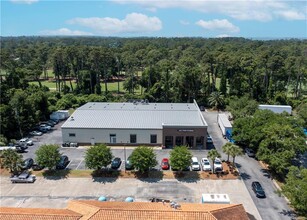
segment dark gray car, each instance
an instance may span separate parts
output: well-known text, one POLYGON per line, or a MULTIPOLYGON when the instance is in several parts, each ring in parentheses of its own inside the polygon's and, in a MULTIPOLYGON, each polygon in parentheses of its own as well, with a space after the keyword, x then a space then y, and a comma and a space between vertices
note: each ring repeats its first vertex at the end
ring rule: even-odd
POLYGON ((10 178, 11 182, 14 183, 33 183, 36 179, 35 175, 30 175, 30 173, 26 171, 23 172, 19 175, 15 175, 10 178))

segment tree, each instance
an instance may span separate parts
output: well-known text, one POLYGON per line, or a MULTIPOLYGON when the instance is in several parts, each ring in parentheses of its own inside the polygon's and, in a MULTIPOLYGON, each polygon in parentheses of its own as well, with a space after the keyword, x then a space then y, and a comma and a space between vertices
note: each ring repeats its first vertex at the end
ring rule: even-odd
POLYGON ((20 155, 15 151, 11 149, 7 149, 9 150, 4 150, 1 155, 2 157, 1 161, 0 159, 1 165, 1 167, 5 168, 10 170, 10 173, 15 173, 19 171, 20 169, 20 165, 22 162, 22 156, 20 155))
POLYGON ((156 154, 154 153, 153 148, 144 146, 140 146, 136 148, 135 148, 130 156, 131 164, 142 173, 143 173, 147 171, 158 164, 156 158, 156 154))
POLYGON ((227 153, 227 160, 229 163, 229 156, 230 156, 233 145, 233 144, 229 142, 225 144, 222 148, 223 151, 226 155, 227 153))
POLYGON ((230 148, 230 154, 233 158, 233 165, 235 164, 235 160, 236 156, 238 156, 243 155, 243 151, 242 148, 241 148, 238 146, 234 144, 232 144, 230 148))
POLYGON ((61 157, 61 155, 59 151, 59 146, 57 145, 43 145, 35 152, 36 156, 36 162, 40 165, 46 167, 50 170, 54 169, 59 162, 61 157))
POLYGON ((221 157, 220 153, 215 149, 211 149, 208 153, 208 159, 209 157, 212 161, 213 167, 213 173, 215 169, 214 168, 214 162, 215 158, 217 158, 221 157))
POLYGON ((216 91, 211 93, 208 100, 210 105, 214 107, 214 109, 219 109, 223 108, 225 104, 224 99, 224 97, 221 92, 218 92, 216 91))
POLYGON ((106 167, 111 163, 113 156, 110 148, 103 144, 97 144, 97 145, 90 147, 86 152, 85 159, 85 163, 87 167, 91 169, 98 170, 104 167, 106 167))
POLYGON ((282 187, 282 189, 285 194, 290 201, 293 206, 302 216, 306 216, 307 214, 307 205, 306 207, 307 201, 307 169, 305 168, 298 168, 293 166, 289 168, 289 172, 287 175, 286 182, 282 187))
POLYGON ((191 153, 186 146, 176 146, 170 153, 170 164, 172 168, 172 169, 181 171, 185 169, 190 166, 191 162, 192 155, 191 153))

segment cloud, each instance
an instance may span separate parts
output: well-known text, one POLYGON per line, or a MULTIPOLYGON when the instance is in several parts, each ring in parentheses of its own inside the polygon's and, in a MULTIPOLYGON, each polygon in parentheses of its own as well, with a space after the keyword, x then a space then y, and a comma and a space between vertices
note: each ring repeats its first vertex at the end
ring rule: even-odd
POLYGON ((289 11, 280 11, 275 13, 277 14, 281 17, 287 20, 305 20, 306 18, 306 16, 302 13, 300 13, 296 11, 292 10, 287 10, 289 11))
POLYGON ((216 38, 223 38, 232 37, 230 35, 226 34, 219 34, 221 35, 217 35, 216 38))
POLYGON ((30 4, 38 2, 38 0, 9 0, 13 3, 26 4, 30 4))
POLYGON ((53 30, 45 30, 40 32, 41 35, 48 35, 65 36, 63 35, 68 36, 84 36, 93 35, 92 33, 80 31, 78 30, 71 30, 67 28, 59 28, 61 29, 53 30))
POLYGON ((301 17, 301 14, 306 14, 305 10, 302 6, 303 1, 299 0, 298 1, 280 0, 235 0, 237 1, 229 0, 194 0, 190 1, 186 0, 165 0, 161 1, 153 0, 110 0, 113 2, 119 4, 135 4, 145 8, 155 8, 159 9, 174 8, 181 8, 186 10, 190 10, 197 11, 205 13, 215 13, 225 15, 240 20, 255 20, 265 22, 280 17, 284 19, 288 19, 290 17, 295 17, 294 13, 297 13, 299 18, 301 17), (290 8, 293 14, 288 16, 290 8))
POLYGON ((211 31, 225 32, 228 33, 230 32, 231 33, 239 32, 240 31, 239 27, 236 26, 231 23, 226 19, 218 20, 220 19, 215 19, 208 21, 200 20, 196 22, 196 24, 203 28, 208 30, 211 31))
POLYGON ((100 34, 109 35, 121 33, 142 33, 158 31, 162 29, 162 23, 160 19, 156 17, 149 17, 146 15, 138 13, 130 13, 132 14, 127 14, 125 18, 121 20, 117 18, 104 17, 102 18, 98 17, 82 18, 75 18, 66 22, 69 24, 73 24, 83 26, 91 29, 96 32, 100 34))
POLYGON ((180 20, 180 22, 179 20, 180 24, 185 25, 189 25, 190 23, 189 22, 184 20, 180 20))

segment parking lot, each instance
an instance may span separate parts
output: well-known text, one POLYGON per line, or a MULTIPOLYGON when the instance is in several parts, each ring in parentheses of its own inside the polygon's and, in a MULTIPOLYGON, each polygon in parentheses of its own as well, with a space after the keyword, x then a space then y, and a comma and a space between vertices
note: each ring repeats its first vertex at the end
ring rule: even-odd
MULTIPOLYGON (((34 144, 27 149, 28 152, 22 153, 24 159, 29 158, 33 158, 35 161, 35 151, 41 146, 45 144, 56 144, 61 146, 62 142, 61 131, 60 127, 64 123, 62 122, 53 127, 49 132, 44 134, 41 136, 36 136, 31 138, 34 144)), ((72 147, 61 147, 60 151, 63 155, 67 155, 69 158, 69 163, 66 169, 72 169, 72 170, 76 169, 81 170, 87 169, 85 165, 84 157, 85 153, 88 147, 80 146, 76 148, 72 147)), ((135 147, 127 147, 119 146, 117 147, 112 147, 112 152, 114 157, 118 157, 125 161, 125 155, 127 159, 135 147)), ((157 158, 158 164, 155 168, 157 170, 161 170, 160 164, 163 158, 169 158, 170 149, 161 149, 159 146, 154 149, 157 158)), ((200 150, 196 149, 191 151, 193 156, 197 157, 200 163, 201 158, 206 157, 209 150, 200 150)), ((119 169, 124 170, 124 162, 119 169)))

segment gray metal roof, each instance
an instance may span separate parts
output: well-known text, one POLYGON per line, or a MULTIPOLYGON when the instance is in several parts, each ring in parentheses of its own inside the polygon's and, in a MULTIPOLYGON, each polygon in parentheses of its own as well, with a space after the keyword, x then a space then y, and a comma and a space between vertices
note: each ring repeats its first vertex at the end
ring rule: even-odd
POLYGON ((196 103, 128 103, 106 103, 90 102, 78 108, 62 126, 62 128, 98 128, 121 129, 162 129, 163 125, 195 127, 203 127, 207 126, 196 103))

